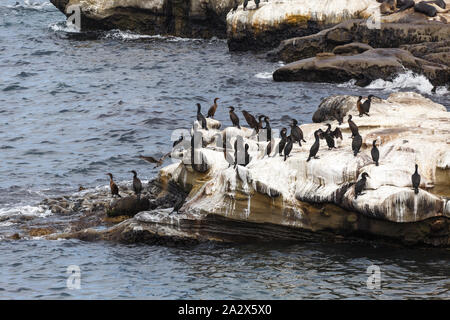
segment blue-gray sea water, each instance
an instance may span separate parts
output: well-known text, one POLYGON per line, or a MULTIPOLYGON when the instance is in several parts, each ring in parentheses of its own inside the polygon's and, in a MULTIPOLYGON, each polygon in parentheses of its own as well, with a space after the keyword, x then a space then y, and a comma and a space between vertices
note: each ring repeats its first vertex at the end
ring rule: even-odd
MULTIPOLYGON (((129 170, 136 169, 143 179, 151 179, 158 172, 135 156, 139 154, 159 155, 170 150, 173 129, 189 128, 195 118, 195 104, 200 101, 205 113, 215 97, 220 97, 217 118, 230 125, 225 106, 232 105, 253 113, 262 112, 270 116, 273 128, 285 127, 290 116, 309 123, 321 99, 333 94, 374 95, 385 98, 392 92, 410 90, 422 93, 449 108, 450 94, 442 87, 433 95, 429 82, 410 73, 399 75, 393 82, 376 81, 364 89, 348 84, 277 83, 272 81, 271 74, 279 65, 252 53, 229 53, 225 40, 182 39, 174 37, 146 37, 123 31, 111 31, 91 39, 67 32, 64 16, 46 0, 1 0, 0 8, 0 237, 19 225, 12 225, 5 217, 12 214, 35 215, 42 214, 36 206, 43 198, 74 193, 79 185, 95 187, 107 184, 106 172, 113 172, 117 181, 131 180, 129 170)), ((450 250, 428 249, 388 248, 371 245, 355 245, 316 243, 284 245, 202 245, 176 248, 159 246, 125 245, 101 242, 26 240, 0 240, 0 299, 42 298, 129 299, 229 299, 370 298, 383 299, 450 298, 450 250), (366 269, 371 265, 379 265, 381 272, 381 289, 368 289, 366 269), (81 270, 81 289, 67 289, 68 265, 78 265, 81 270)))

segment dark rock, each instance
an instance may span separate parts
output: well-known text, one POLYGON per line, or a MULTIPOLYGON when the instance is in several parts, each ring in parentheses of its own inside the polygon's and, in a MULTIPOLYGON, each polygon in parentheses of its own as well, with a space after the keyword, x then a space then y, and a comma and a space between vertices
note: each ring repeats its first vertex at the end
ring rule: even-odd
POLYGON ((323 99, 320 104, 318 108, 313 115, 312 120, 313 122, 318 123, 327 121, 340 119, 342 121, 345 116, 356 104, 357 98, 353 96, 343 95, 335 95, 323 99))
POLYGON ((437 86, 444 85, 450 82, 450 70, 447 66, 427 61, 413 56, 410 52, 400 49, 371 49, 359 54, 351 56, 343 56, 337 55, 304 59, 284 66, 274 72, 273 77, 274 81, 295 81, 318 82, 340 83, 355 79, 360 83, 365 84, 377 79, 391 80, 396 74, 404 72, 405 68, 411 70, 416 73, 425 75, 429 79, 432 84, 437 86))
POLYGON ((129 196, 115 200, 107 211, 107 215, 110 217, 123 216, 133 216, 139 212, 149 210, 150 208, 150 202, 148 198, 142 198, 138 201, 137 197, 129 196))
POLYGON ((335 47, 332 52, 335 54, 340 55, 351 55, 361 53, 374 48, 368 45, 363 43, 354 42, 352 43, 335 47))

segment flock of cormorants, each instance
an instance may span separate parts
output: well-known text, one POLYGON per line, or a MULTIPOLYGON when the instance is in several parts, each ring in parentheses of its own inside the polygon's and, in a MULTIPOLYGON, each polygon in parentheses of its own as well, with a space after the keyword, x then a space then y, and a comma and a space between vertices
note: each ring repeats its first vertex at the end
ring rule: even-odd
MULTIPOLYGON (((249 127, 254 130, 258 139, 258 150, 261 138, 268 143, 264 155, 270 157, 273 148, 272 129, 270 125, 270 118, 264 115, 258 115, 258 122, 255 117, 245 110, 242 113, 249 127)), ((280 133, 281 139, 277 147, 279 156, 284 156, 284 162, 289 157, 293 147, 293 144, 298 142, 300 147, 306 141, 296 119, 292 119, 290 125, 290 134, 288 137, 286 128, 282 128, 280 133)), ((328 123, 325 132, 320 128, 314 132, 315 141, 310 148, 307 163, 312 159, 318 159, 317 153, 320 147, 320 139, 325 139, 329 150, 336 149, 335 143, 335 139, 343 139, 342 132, 338 126, 332 131, 332 125, 328 123)), ((226 134, 224 134, 223 145, 223 150, 225 158, 231 165, 234 164, 234 169, 238 165, 246 166, 250 163, 251 159, 248 152, 249 145, 244 143, 244 138, 238 135, 234 144, 234 159, 230 159, 230 155, 226 152, 228 147, 227 143, 226 134), (244 155, 241 160, 242 163, 238 163, 238 151, 244 150, 244 155)), ((358 127, 352 119, 352 115, 348 115, 348 124, 352 134, 352 148, 355 158, 360 151, 363 139, 359 133, 358 127)), ((366 101, 362 103, 362 97, 360 96, 357 101, 357 107, 360 117, 369 115, 373 95, 369 95, 366 101)), ((366 185, 367 178, 370 177, 365 171, 355 185, 355 199, 361 194, 366 185)), ((196 117, 199 124, 203 130, 208 130, 207 121, 201 110, 201 105, 197 102, 197 113, 196 117)), ((156 164, 155 168, 161 166, 166 158, 171 156, 171 151, 159 159, 149 156, 138 156, 144 160, 156 164)), ((137 175, 136 171, 132 170, 133 176, 133 190, 138 198, 142 190, 142 184, 137 175)), ((418 170, 418 166, 416 163, 415 168, 415 172, 412 176, 412 185, 416 195, 419 191, 420 177, 418 170)), ((230 119, 234 127, 241 129, 239 118, 235 112, 235 107, 228 107, 230 119)), ((377 140, 373 140, 371 152, 372 159, 377 167, 379 164, 380 153, 376 145, 377 140)), ((110 187, 112 195, 120 197, 118 186, 114 183, 112 173, 107 173, 110 177, 110 187)), ((217 101, 220 99, 215 97, 213 105, 208 109, 207 118, 214 118, 218 106, 217 101)), ((194 142, 195 132, 195 128, 191 138, 191 156, 195 155, 193 151, 197 146, 194 142)), ((185 139, 182 135, 178 140, 173 143, 173 149, 185 139)), ((273 156, 277 155, 276 151, 273 156)))

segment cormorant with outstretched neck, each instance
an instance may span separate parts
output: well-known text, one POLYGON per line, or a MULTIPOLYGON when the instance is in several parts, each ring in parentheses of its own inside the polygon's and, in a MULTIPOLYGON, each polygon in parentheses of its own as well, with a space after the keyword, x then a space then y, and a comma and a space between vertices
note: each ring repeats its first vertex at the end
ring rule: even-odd
POLYGON ((214 100, 214 104, 212 105, 208 111, 207 118, 214 118, 214 116, 218 106, 217 104, 217 100, 219 100, 219 98, 215 98, 214 100))
POLYGON ((255 117, 245 110, 242 111, 242 112, 247 123, 248 123, 249 127, 257 131, 257 133, 259 129, 258 127, 258 123, 255 118, 255 117))
POLYGON ((335 145, 334 138, 331 131, 331 124, 326 124, 328 128, 327 129, 323 134, 329 149, 330 150, 334 148, 336 148, 335 145))
POLYGON ((231 121, 233 125, 234 126, 239 128, 240 130, 241 128, 239 124, 239 119, 237 115, 236 116, 235 111, 234 113, 235 108, 231 106, 227 108, 231 109, 230 110, 229 113, 231 121))
POLYGON ((287 157, 289 157, 291 151, 293 147, 293 142, 294 142, 292 137, 291 135, 287 137, 287 141, 286 145, 284 149, 284 161, 286 161, 287 157))
POLYGON ((349 115, 348 117, 348 121, 349 127, 352 133, 352 138, 356 135, 354 134, 358 134, 359 131, 357 126, 352 120, 352 115, 349 115))
POLYGON ((366 172, 362 173, 361 178, 355 185, 355 199, 357 199, 358 195, 361 195, 366 185, 367 177, 371 178, 370 177, 366 172))
POLYGON ((421 177, 418 172, 418 166, 419 165, 415 164, 415 171, 411 178, 412 180, 412 184, 415 194, 417 194, 419 193, 419 189, 421 178, 421 177))
POLYGON ((320 146, 319 135, 324 132, 320 129, 319 129, 314 132, 315 141, 313 145, 311 146, 309 156, 307 160, 307 162, 309 162, 311 158, 317 159, 320 158, 316 156, 318 152, 320 146))
POLYGON ((138 199, 140 199, 140 197, 142 189, 142 184, 140 180, 137 176, 137 174, 135 170, 131 170, 131 171, 133 174, 133 189, 138 199))
POLYGON ((201 125, 202 129, 208 130, 207 125, 206 119, 201 112, 201 106, 198 102, 197 105, 197 119, 198 121, 201 125))
POLYGON ((292 119, 292 121, 290 125, 291 129, 291 134, 290 134, 294 140, 294 142, 298 142, 300 147, 302 146, 301 143, 301 141, 306 142, 303 137, 303 132, 299 126, 298 125, 297 126, 298 122, 296 119, 292 119))
POLYGON ((107 174, 110 178, 110 190, 113 197, 116 196, 121 197, 119 193, 119 189, 115 182, 113 180, 113 175, 111 173, 107 173, 107 174))
POLYGON ((352 148, 355 158, 359 152, 362 145, 362 138, 360 134, 359 133, 355 133, 357 134, 353 137, 352 146, 352 148))
POLYGON ((280 131, 281 139, 278 146, 278 151, 280 156, 282 156, 282 153, 287 142, 287 130, 286 128, 282 128, 281 133, 280 131))
POLYGON ((372 148, 371 153, 372 158, 376 165, 377 167, 379 164, 379 151, 377 147, 376 146, 376 140, 373 140, 373 144, 372 148))
POLYGON ((373 97, 373 95, 369 95, 367 99, 362 105, 362 109, 363 113, 367 115, 368 117, 369 115, 369 113, 371 105, 371 100, 373 97))

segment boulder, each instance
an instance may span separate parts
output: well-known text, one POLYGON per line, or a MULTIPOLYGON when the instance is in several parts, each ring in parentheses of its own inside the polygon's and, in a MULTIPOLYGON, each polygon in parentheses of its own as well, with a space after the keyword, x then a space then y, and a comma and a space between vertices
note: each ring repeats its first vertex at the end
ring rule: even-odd
POLYGON ((234 0, 117 0, 113 1, 93 0, 50 0, 58 9, 66 15, 66 8, 70 5, 79 5, 81 9, 81 26, 83 30, 100 29, 119 29, 154 35, 156 34, 198 38, 209 38, 214 36, 225 39, 226 33, 226 15, 234 4, 234 0))
POLYGON ((276 70, 273 74, 274 81, 296 81, 319 82, 332 82, 337 83, 346 82, 353 79, 357 80, 356 84, 364 86, 377 79, 391 80, 399 73, 404 72, 405 68, 419 74, 425 75, 433 85, 438 86, 447 85, 450 81, 450 69, 448 66, 432 62, 419 58, 413 56, 410 52, 400 49, 371 49, 359 54, 348 56, 330 54, 322 55, 297 61, 286 65, 276 70))
POLYGON ((133 216, 139 212, 149 210, 150 208, 150 202, 148 198, 142 198, 138 200, 135 196, 129 196, 127 197, 120 198, 111 202, 109 209, 107 208, 106 212, 109 217, 126 216, 133 216))

